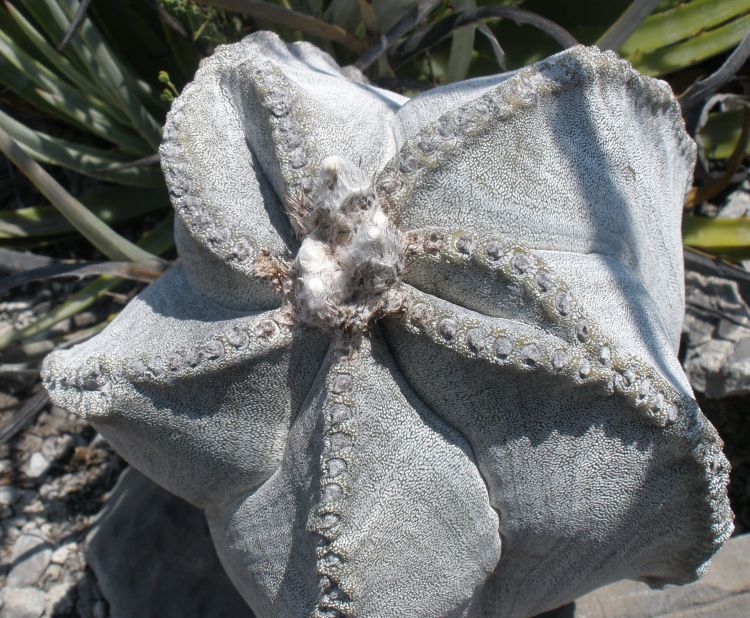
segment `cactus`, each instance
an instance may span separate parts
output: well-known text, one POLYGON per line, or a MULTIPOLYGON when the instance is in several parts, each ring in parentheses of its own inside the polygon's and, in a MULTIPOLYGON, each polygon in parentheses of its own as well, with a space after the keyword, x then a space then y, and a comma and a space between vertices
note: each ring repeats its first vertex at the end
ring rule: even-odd
POLYGON ((141 294, 97 338, 47 357, 42 376, 55 404, 85 416, 130 463, 168 489, 205 510, 218 553, 232 580, 258 616, 532 616, 622 577, 660 585, 693 581, 733 530, 726 494, 728 466, 716 431, 702 415, 676 357, 684 305, 680 217, 696 154, 668 85, 642 76, 613 54, 578 46, 518 72, 452 84, 410 99, 369 85, 361 75, 307 43, 284 44, 275 34, 257 33, 234 45, 220 47, 172 104, 161 148, 162 165, 175 211, 179 263, 141 294))

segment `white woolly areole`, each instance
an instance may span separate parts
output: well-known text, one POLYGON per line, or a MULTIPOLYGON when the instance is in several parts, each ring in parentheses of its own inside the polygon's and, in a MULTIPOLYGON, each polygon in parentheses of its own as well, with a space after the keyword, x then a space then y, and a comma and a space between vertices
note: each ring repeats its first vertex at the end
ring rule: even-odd
POLYGON ((332 271, 335 267, 332 256, 325 243, 313 240, 308 238, 303 241, 298 253, 297 260, 302 271, 308 273, 318 273, 332 271))
POLYGON ((373 319, 381 315, 397 310, 399 305, 395 289, 404 265, 404 249, 401 235, 385 213, 366 174, 349 160, 329 156, 322 162, 319 175, 309 195, 299 201, 291 214, 303 239, 295 261, 294 305, 304 321, 349 333, 362 332, 373 319))

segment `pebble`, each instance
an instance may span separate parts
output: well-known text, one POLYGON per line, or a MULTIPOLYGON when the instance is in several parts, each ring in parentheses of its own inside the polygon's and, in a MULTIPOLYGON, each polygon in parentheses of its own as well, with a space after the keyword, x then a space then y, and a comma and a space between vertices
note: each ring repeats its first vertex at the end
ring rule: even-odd
POLYGON ((684 368, 694 390, 702 392, 709 398, 724 398, 750 394, 750 340, 748 336, 750 325, 750 308, 747 303, 743 285, 736 279, 711 276, 688 270, 685 274, 686 296, 686 313, 683 325, 683 333, 685 345, 684 368))
POLYGON ((50 587, 51 583, 59 581, 63 578, 63 570, 60 565, 50 564, 39 581, 37 587, 45 590, 50 587))
POLYGON ((4 521, 4 524, 14 529, 19 534, 22 529, 28 522, 27 518, 21 513, 16 512, 14 516, 4 521))
POLYGON ((0 459, 0 476, 9 475, 13 469, 13 465, 10 459, 0 459))
POLYGON ((77 543, 69 543, 59 547, 55 549, 51 557, 51 563, 56 564, 62 565, 66 562, 71 552, 75 552, 79 549, 77 543))
POLYGON ((48 471, 50 467, 50 463, 41 452, 34 452, 23 467, 23 472, 29 479, 36 479, 45 475, 48 471))
POLYGON ((45 616, 56 616, 65 615, 71 613, 74 607, 75 589, 77 585, 71 581, 53 585, 47 591, 45 595, 45 616))
POLYGON ((11 506, 15 501, 18 495, 18 491, 15 487, 11 486, 0 486, 0 506, 11 506))
POLYGON ((4 521, 2 529, 3 539, 6 544, 12 544, 17 539, 20 534, 18 527, 6 520, 4 521))
POLYGON ((29 534, 21 534, 14 543, 10 561, 12 566, 6 581, 6 586, 19 588, 35 585, 49 565, 52 554, 51 548, 43 538, 29 534))
POLYGON ((42 501, 35 497, 36 498, 22 509, 25 515, 30 517, 44 513, 46 509, 42 501))
POLYGON ((108 448, 108 443, 104 437, 98 432, 88 444, 89 448, 108 448))
POLYGON ((33 536, 40 537, 42 536, 40 532, 36 523, 31 521, 24 520, 19 526, 22 532, 29 534, 33 536))
POLYGON ((52 436, 46 439, 45 440, 42 446, 41 453, 50 462, 58 460, 64 457, 75 445, 75 441, 72 435, 68 434, 58 436, 52 436))
POLYGON ((0 486, 0 519, 5 520, 10 518, 13 514, 12 505, 15 501, 18 493, 17 489, 11 486, 0 486))
MULTIPOLYGON (((0 517, 0 618, 50 618, 54 616, 79 616, 105 618, 109 615, 109 604, 102 597, 95 578, 89 570, 82 543, 84 532, 90 527, 94 514, 88 511, 92 507, 87 501, 69 500, 70 496, 99 496, 109 489, 119 473, 121 464, 108 448, 88 448, 92 433, 82 421, 53 406, 50 411, 41 413, 31 427, 0 448, 0 517), (77 445, 94 456, 77 457, 74 450, 77 445)), ((105 447, 106 443, 97 435, 97 446, 105 447)))
POLYGON ((7 586, 0 591, 0 598, 3 602, 2 609, 2 618, 40 618, 44 612, 45 608, 45 593, 34 588, 26 587, 21 588, 7 586))
POLYGON ((73 323, 77 330, 79 329, 91 326, 96 323, 99 318, 97 316, 94 312, 87 311, 78 314, 73 317, 73 323))

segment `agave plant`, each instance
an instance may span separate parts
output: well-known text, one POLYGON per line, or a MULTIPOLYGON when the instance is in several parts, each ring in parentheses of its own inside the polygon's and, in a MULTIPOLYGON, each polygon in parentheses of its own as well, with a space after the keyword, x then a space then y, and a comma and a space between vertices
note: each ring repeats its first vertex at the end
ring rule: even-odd
MULTIPOLYGON (((168 205, 163 180, 156 165, 127 165, 154 154, 161 135, 160 127, 167 105, 148 81, 137 77, 134 68, 119 57, 110 38, 79 10, 80 4, 65 0, 45 0, 41 2, 5 3, 0 12, 0 81, 14 97, 16 110, 22 110, 19 101, 29 106, 23 116, 39 127, 42 117, 47 125, 67 125, 75 140, 61 138, 31 127, 12 115, 0 110, 0 146, 3 152, 31 181, 51 205, 31 206, 0 212, 0 239, 9 246, 31 247, 63 238, 77 229, 103 255, 113 260, 139 262, 159 269, 159 260, 152 254, 164 252, 171 244, 171 226, 164 208, 168 205), (75 199, 38 164, 61 167, 97 179, 97 192, 75 199), (165 222, 141 242, 148 252, 117 234, 110 226, 161 212, 165 222), (62 52, 57 49, 76 22, 75 32, 62 52)), ((44 332, 61 320, 85 309, 121 282, 110 275, 88 284, 59 306, 21 330, 0 336, 0 348, 44 332)), ((126 22, 143 33, 139 38, 147 50, 152 29, 134 14, 126 22)), ((103 14, 105 27, 117 18, 118 9, 112 7, 103 14)))

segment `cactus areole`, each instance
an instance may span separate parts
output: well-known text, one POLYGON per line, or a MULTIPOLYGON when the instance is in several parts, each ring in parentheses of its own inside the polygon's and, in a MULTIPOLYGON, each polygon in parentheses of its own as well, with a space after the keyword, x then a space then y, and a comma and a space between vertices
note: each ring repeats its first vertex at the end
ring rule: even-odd
POLYGON ((96 338, 46 358, 42 376, 55 404, 86 417, 129 462, 169 490, 205 510, 218 554, 232 580, 258 617, 529 616, 555 608, 601 585, 626 577, 658 586, 693 581, 733 530, 726 494, 728 467, 719 437, 697 405, 676 357, 684 305, 680 217, 696 154, 668 85, 642 76, 613 54, 577 46, 520 71, 440 87, 411 99, 374 87, 309 43, 286 44, 271 33, 258 33, 216 50, 173 104, 164 131, 161 162, 176 212, 176 238, 180 259, 166 275, 145 290, 96 338))

